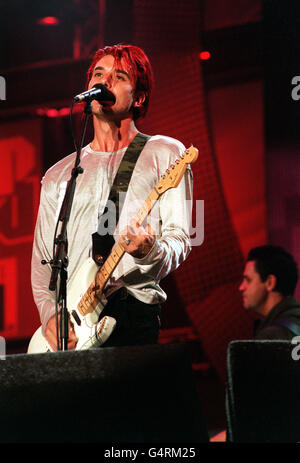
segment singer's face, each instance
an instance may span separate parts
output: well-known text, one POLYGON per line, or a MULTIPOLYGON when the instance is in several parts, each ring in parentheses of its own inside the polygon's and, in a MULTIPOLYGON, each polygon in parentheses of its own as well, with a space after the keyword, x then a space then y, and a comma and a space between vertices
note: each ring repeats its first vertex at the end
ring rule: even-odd
POLYGON ((97 101, 92 101, 93 110, 93 114, 105 119, 106 118, 112 119, 117 118, 131 117, 131 108, 134 102, 134 87, 132 79, 128 72, 121 66, 115 67, 115 58, 111 55, 105 55, 97 62, 93 71, 92 77, 89 84, 89 88, 91 88, 96 84, 100 83, 106 85, 109 90, 116 96, 116 102, 112 105, 108 105, 102 104, 97 101))

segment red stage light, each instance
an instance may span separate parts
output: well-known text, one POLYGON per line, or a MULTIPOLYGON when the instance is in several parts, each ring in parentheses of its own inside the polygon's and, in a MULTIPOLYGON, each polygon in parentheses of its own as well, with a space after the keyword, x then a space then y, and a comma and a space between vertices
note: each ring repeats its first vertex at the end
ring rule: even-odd
POLYGON ((59 23, 59 19, 57 17, 53 16, 47 16, 42 18, 41 18, 37 20, 37 22, 39 25, 48 26, 57 26, 59 23))
POLYGON ((59 113, 57 109, 51 108, 52 109, 47 109, 45 113, 47 117, 52 118, 58 117, 59 115, 59 113))
POLYGON ((210 59, 211 55, 209 51, 203 51, 199 53, 199 58, 202 60, 206 60, 210 59))

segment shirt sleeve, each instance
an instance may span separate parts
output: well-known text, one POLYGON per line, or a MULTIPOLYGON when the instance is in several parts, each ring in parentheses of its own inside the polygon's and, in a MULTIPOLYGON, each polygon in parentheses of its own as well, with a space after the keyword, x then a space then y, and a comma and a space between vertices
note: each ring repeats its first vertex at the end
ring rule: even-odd
POLYGON ((138 265, 140 272, 158 281, 162 279, 177 268, 187 257, 191 250, 190 230, 192 209, 192 190, 193 186, 192 173, 189 166, 177 188, 170 189, 163 194, 159 201, 159 208, 161 224, 161 235, 156 240, 152 248, 146 256, 141 259, 135 258, 134 261, 138 265))
POLYGON ((33 296, 40 315, 43 333, 45 333, 45 328, 48 321, 55 313, 56 298, 55 291, 50 291, 49 286, 51 274, 51 268, 50 264, 40 264, 43 259, 49 262, 52 258, 52 251, 57 209, 57 203, 54 195, 49 187, 43 179, 41 192, 40 203, 35 230, 32 255, 31 270, 31 280, 33 296))

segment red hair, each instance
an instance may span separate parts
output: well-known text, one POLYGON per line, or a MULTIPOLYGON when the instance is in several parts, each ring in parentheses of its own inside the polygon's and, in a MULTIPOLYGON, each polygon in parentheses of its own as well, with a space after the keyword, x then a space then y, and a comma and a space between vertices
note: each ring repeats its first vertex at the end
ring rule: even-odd
POLYGON ((127 45, 117 44, 119 45, 107 46, 98 50, 95 54, 92 62, 88 70, 87 77, 87 87, 92 77, 93 71, 98 61, 105 55, 112 55, 115 59, 115 64, 121 69, 123 68, 131 77, 134 87, 136 97, 139 93, 143 93, 145 97, 143 104, 139 107, 133 107, 133 115, 134 121, 140 117, 144 117, 147 111, 153 86, 154 81, 152 68, 148 58, 142 49, 133 45, 127 45))

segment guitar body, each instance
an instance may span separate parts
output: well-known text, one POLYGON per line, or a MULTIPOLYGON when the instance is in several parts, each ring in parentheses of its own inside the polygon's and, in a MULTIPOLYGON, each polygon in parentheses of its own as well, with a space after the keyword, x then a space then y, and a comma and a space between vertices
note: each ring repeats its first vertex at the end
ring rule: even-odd
MULTIPOLYGON (((101 313, 107 301, 103 298, 94 311, 84 316, 81 315, 76 307, 88 288, 94 280, 96 274, 99 269, 92 258, 88 258, 80 268, 76 274, 72 283, 69 288, 68 293, 67 306, 71 322, 74 328, 75 333, 78 339, 76 350, 81 350, 99 346, 105 342, 112 332, 116 324, 115 318, 107 316, 98 321, 101 313)), ((28 353, 40 353, 52 351, 52 350, 42 332, 42 327, 39 327, 32 337, 28 347, 28 353)))

